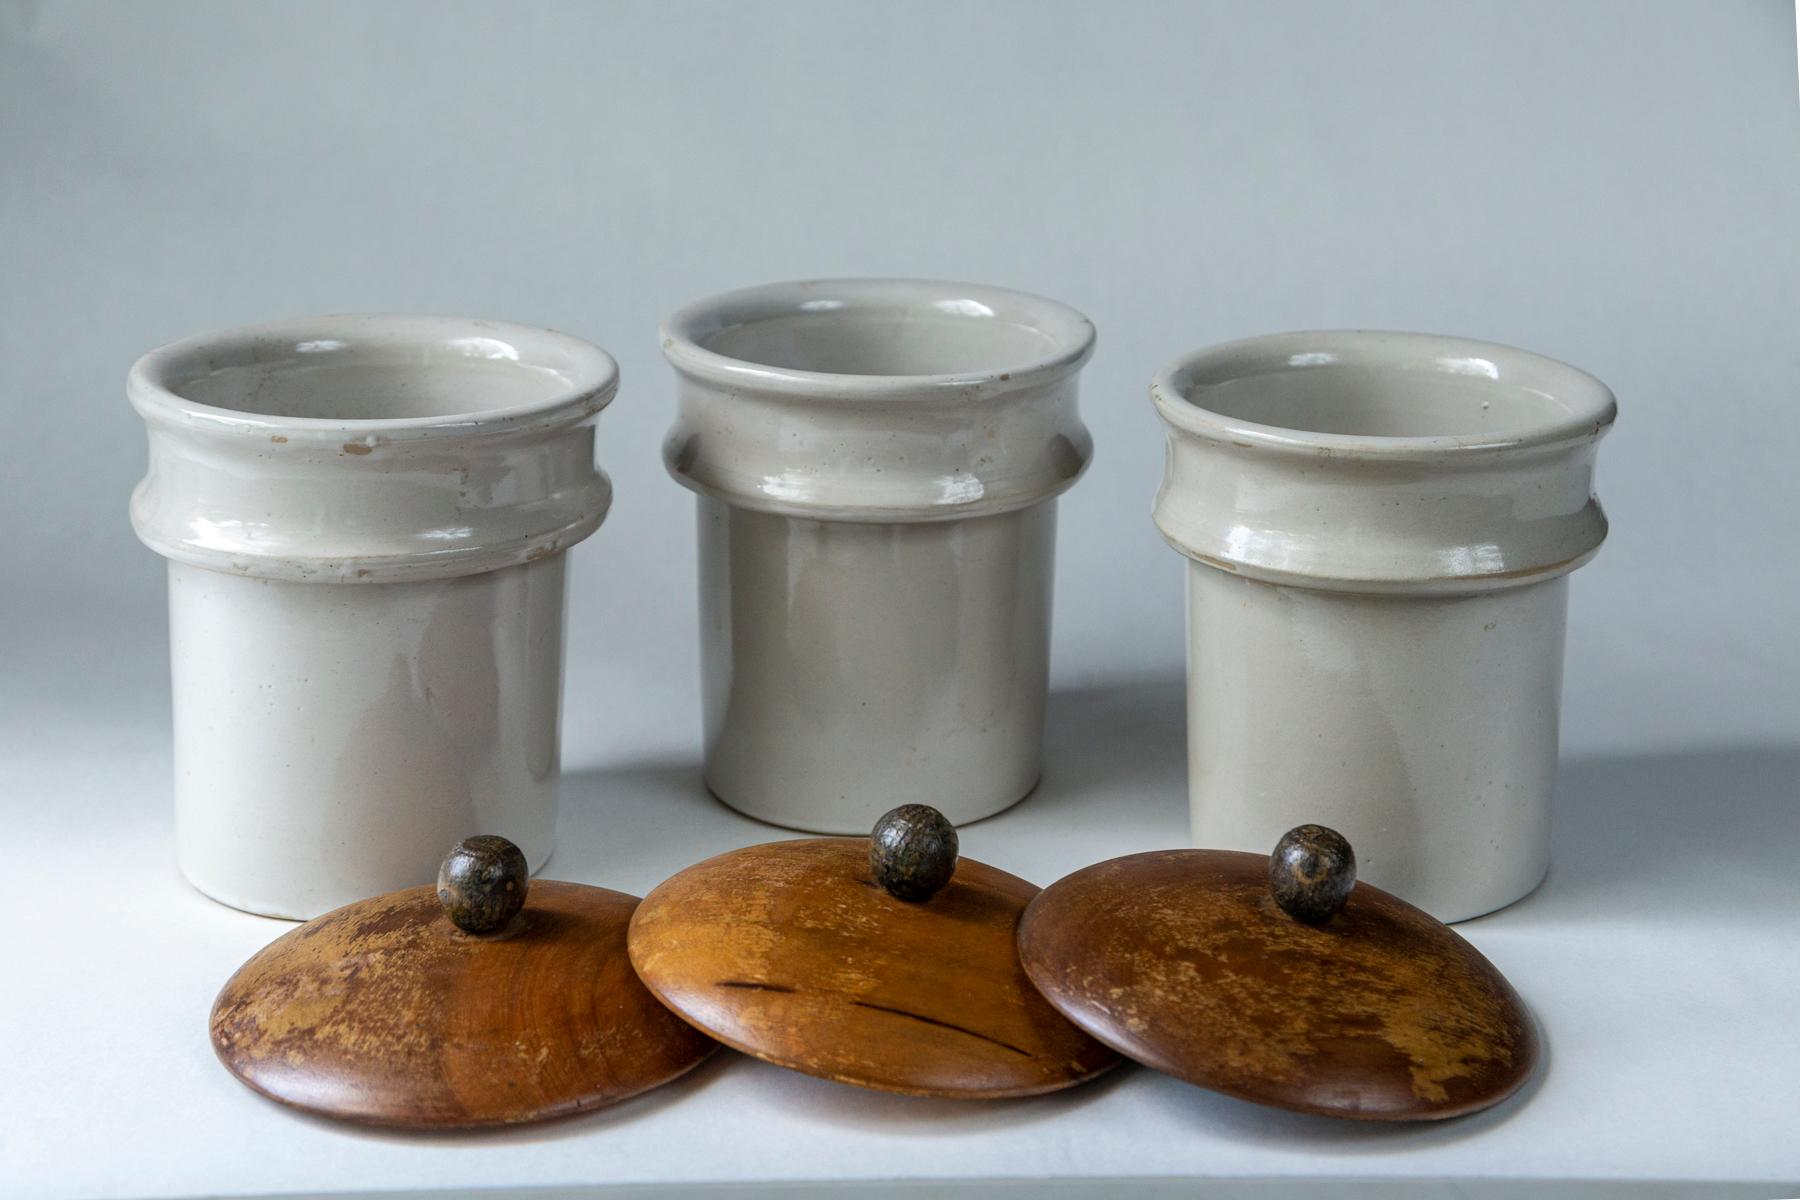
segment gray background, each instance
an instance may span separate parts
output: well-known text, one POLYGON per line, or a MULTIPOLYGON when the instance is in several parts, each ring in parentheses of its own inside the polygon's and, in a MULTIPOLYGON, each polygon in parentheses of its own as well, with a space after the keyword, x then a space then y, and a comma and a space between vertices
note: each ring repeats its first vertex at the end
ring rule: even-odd
POLYGON ((10 853, 0 1011, 0 1178, 42 1197, 158 1196, 700 1179, 1095 1176, 1760 1179, 1800 1180, 1791 1062, 1800 1061, 1793 913, 1800 910, 1799 416, 1800 116, 1789 3, 933 4, 0 4, 0 803, 10 853), (672 392, 655 322, 686 299, 766 280, 842 273, 959 277, 1040 291, 1087 311, 1102 333, 1083 391, 1099 457, 1064 502, 1046 782, 1025 805, 963 831, 965 852, 1037 880, 1184 837, 1182 564, 1148 519, 1163 454, 1146 382, 1179 352, 1254 332, 1321 326, 1409 327, 1513 342, 1587 367, 1617 390, 1622 416, 1599 456, 1613 539, 1574 579, 1554 867, 1537 894, 1460 930, 1505 968, 1547 1028, 1552 1066, 1522 1097, 1478 1118, 1403 1131, 1271 1113, 1140 1070, 1038 1102, 951 1109, 845 1088, 732 1056, 614 1114, 486 1139, 415 1140, 349 1133, 254 1102, 214 1062, 197 1024, 227 972, 284 927, 204 901, 173 867, 163 564, 130 534, 125 506, 145 453, 122 377, 138 353, 202 330, 319 311, 412 310, 511 318, 590 337, 619 357, 624 388, 601 422, 601 459, 619 486, 612 517, 574 556, 562 837, 550 873, 640 893, 699 857, 769 836, 700 790, 691 500, 659 463, 672 392))
POLYGON ((313 311, 410 310, 512 318, 590 337, 621 360, 624 388, 601 424, 601 459, 619 486, 614 515, 575 556, 568 746, 585 761, 691 740, 697 717, 691 507, 657 457, 672 392, 654 332, 659 315, 691 297, 770 279, 858 273, 965 278, 1039 291, 1084 309, 1102 332, 1083 392, 1099 455, 1065 505, 1058 566, 1057 689, 1100 698, 1119 680, 1176 680, 1182 671, 1182 570, 1147 518, 1162 451, 1145 384, 1175 354, 1215 340, 1296 327, 1370 326, 1451 332, 1520 344, 1583 366, 1613 385, 1623 415, 1601 454, 1600 491, 1615 523, 1611 542, 1574 587, 1566 715, 1569 753, 1790 744, 1800 738, 1800 640, 1794 636, 1800 428, 1794 405, 1800 306, 1800 127, 1792 9, 1783 3, 945 4, 66 4, 0 3, 0 478, 8 699, 51 721, 104 704, 164 705, 161 562, 133 541, 124 510, 144 454, 121 378, 139 352, 197 331, 313 311))

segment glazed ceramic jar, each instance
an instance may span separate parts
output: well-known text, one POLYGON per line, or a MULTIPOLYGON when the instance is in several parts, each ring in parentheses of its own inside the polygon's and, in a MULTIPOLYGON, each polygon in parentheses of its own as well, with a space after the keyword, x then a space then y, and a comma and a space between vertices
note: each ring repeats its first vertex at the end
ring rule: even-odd
POLYGON ((1608 526, 1591 488, 1596 445, 1615 417, 1607 387, 1579 370, 1517 349, 1444 337, 1378 333, 1300 333, 1240 341, 1186 356, 1156 378, 1151 395, 1168 431, 1167 469, 1154 514, 1168 542, 1189 559, 1189 764, 1193 838, 1199 846, 1261 851, 1302 821, 1336 827, 1358 848, 1360 877, 1450 921, 1508 905, 1534 888, 1547 870, 1568 575, 1597 552, 1608 526))
POLYGON ((129 373, 128 396, 149 427, 149 468, 130 505, 139 538, 168 559, 180 867, 199 890, 238 909, 306 919, 356 899, 429 881, 447 846, 474 832, 500 833, 522 846, 533 870, 551 854, 557 804, 565 551, 597 528, 610 502, 610 483, 594 466, 594 422, 617 388, 616 366, 604 352, 570 337, 503 323, 429 317, 337 316, 262 325, 184 341, 146 355, 129 373))
POLYGON ((897 803, 927 799, 958 824, 996 813, 1028 794, 1039 777, 1048 661, 1056 496, 1073 484, 1090 459, 1091 442, 1077 412, 1076 375, 1094 347, 1093 325, 1062 304, 1010 291, 956 283, 854 280, 781 284, 722 295, 684 308, 664 323, 663 348, 678 377, 678 415, 664 450, 670 473, 698 495, 706 780, 718 797, 751 816, 793 829, 860 834, 897 803))

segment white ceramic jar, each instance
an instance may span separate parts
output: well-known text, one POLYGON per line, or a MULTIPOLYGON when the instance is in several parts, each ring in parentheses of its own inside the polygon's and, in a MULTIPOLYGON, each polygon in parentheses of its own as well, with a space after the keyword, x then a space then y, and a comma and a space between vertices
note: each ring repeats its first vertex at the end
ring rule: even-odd
POLYGON ((1039 778, 1047 680, 1056 496, 1073 484, 1091 457, 1091 441, 1077 411, 1077 373, 1094 346, 1092 323, 1064 305, 1012 291, 966 284, 892 280, 848 280, 781 284, 731 293, 687 306, 664 322, 663 348, 678 376, 678 414, 664 453, 673 477, 698 494, 706 781, 720 799, 757 819, 807 831, 866 834, 879 814, 901 802, 926 801, 960 824, 998 812, 1027 795, 1039 778))
POLYGON ((520 845, 535 871, 551 853, 557 804, 565 551, 600 525, 611 487, 594 465, 594 422, 617 388, 616 364, 604 352, 568 336, 498 322, 409 316, 333 316, 256 326, 187 340, 147 354, 130 370, 128 396, 149 427, 149 470, 132 497, 131 516, 139 538, 169 560, 178 852, 183 872, 199 890, 237 909, 305 919, 359 898, 431 881, 447 848, 473 832, 501 833, 520 845))
POLYGON ((1340 331, 1276 335, 1218 346, 1183 358, 1155 379, 1151 397, 1168 430, 1167 468, 1154 513, 1162 533, 1189 561, 1189 762, 1193 836, 1198 845, 1267 852, 1286 829, 1309 820, 1338 828, 1357 849, 1360 877, 1452 922, 1508 905, 1534 888, 1547 871, 1568 575, 1597 552, 1608 526, 1591 487, 1596 444, 1616 415, 1607 387, 1579 370, 1518 349, 1438 336, 1340 331))

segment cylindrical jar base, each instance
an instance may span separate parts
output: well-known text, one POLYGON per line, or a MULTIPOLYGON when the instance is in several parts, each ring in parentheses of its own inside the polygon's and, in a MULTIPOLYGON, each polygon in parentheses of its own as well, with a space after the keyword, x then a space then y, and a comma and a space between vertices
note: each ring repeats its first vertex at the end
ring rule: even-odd
POLYGON ((534 871, 548 859, 554 840, 559 768, 558 737, 565 579, 563 554, 495 571, 427 581, 379 584, 292 582, 224 573, 173 561, 169 567, 178 854, 182 872, 200 891, 236 909, 303 920, 364 897, 431 882, 443 855, 461 838, 477 833, 499 833, 520 845, 534 871))
POLYGON ((703 495, 698 502, 707 784, 723 802, 759 820, 811 832, 864 835, 882 813, 900 803, 930 802, 958 825, 997 813, 1026 796, 1039 779, 1047 682, 1055 517, 1054 499, 996 515, 951 521, 896 523, 822 521, 751 511, 703 495))
POLYGON ((1467 919, 1508 905, 1535 889, 1547 870, 1568 577, 1511 588, 1449 596, 1365 595, 1273 585, 1193 562, 1189 571, 1189 766, 1194 844, 1265 853, 1293 826, 1313 821, 1340 830, 1357 850, 1359 878, 1399 895, 1445 921, 1467 919))

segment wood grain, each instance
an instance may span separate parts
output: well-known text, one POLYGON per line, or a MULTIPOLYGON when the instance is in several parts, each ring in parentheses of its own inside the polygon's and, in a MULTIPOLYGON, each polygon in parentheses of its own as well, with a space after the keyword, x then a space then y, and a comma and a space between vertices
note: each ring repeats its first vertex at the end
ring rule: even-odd
POLYGON ((329 1117, 371 1124, 420 1129, 505 1125, 559 1116, 614 1103, 673 1079, 699 1063, 716 1045, 662 1007, 641 985, 629 965, 624 941, 636 898, 601 888, 542 880, 531 882, 526 908, 501 933, 468 935, 451 924, 431 887, 415 888, 347 906, 295 928, 252 957, 227 983, 212 1009, 211 1035, 219 1059, 244 1083, 270 1098, 329 1117))
POLYGON ((724 1043, 772 1063, 822 1077, 885 1091, 962 1098, 995 1098, 1051 1092, 1084 1081, 1117 1064, 1117 1056, 1064 1019, 1032 988, 1017 959, 1017 920, 1037 888, 1011 875, 964 857, 949 884, 926 902, 906 902, 891 896, 871 879, 867 838, 829 838, 781 842, 735 850, 689 868, 650 892, 630 927, 631 959, 648 987, 675 1011, 724 1043))
POLYGON ((1535 1027, 1520 998, 1493 965, 1451 929, 1388 893, 1359 882, 1338 914, 1315 926, 1282 913, 1270 895, 1267 856, 1214 850, 1174 850, 1123 857, 1081 870, 1046 889, 1031 903, 1020 925, 1020 956, 1031 978, 1056 1007, 1089 1033, 1138 1061, 1198 1085, 1248 1100, 1305 1112, 1373 1120, 1421 1120, 1463 1115, 1498 1103, 1528 1080, 1539 1054, 1535 1027))

